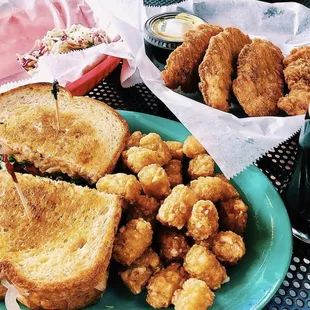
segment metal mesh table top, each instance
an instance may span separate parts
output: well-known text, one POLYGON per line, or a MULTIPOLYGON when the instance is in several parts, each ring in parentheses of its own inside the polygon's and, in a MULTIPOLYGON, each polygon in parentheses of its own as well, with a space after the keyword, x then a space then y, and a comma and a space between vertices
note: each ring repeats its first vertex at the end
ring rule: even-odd
MULTIPOLYGON (((144 84, 136 85, 133 87, 125 89, 121 87, 119 80, 120 70, 120 65, 109 77, 88 93, 90 97, 101 100, 116 109, 142 112, 167 118, 177 120, 174 116, 158 98, 154 96, 148 88, 144 84)), ((264 309, 271 310, 304 309, 310 309, 310 246, 309 246, 294 238, 294 245, 293 254, 290 266, 285 279, 278 291, 264 309)), ((285 193, 286 186, 289 182, 299 154, 297 147, 298 134, 291 139, 278 147, 256 162, 256 165, 266 174, 280 194, 285 193)), ((184 0, 144 0, 144 4, 148 6, 159 6, 173 4, 182 2, 184 0)), ((303 0, 297 2, 310 7, 310 0, 303 0)), ((277 2, 275 1, 266 1, 269 2, 277 2)))

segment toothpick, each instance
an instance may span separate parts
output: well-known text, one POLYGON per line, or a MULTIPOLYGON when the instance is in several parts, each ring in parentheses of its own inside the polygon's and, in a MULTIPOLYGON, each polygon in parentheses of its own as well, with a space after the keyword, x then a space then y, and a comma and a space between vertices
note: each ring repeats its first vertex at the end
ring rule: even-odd
POLYGON ((26 199, 24 196, 21 188, 16 175, 14 169, 13 165, 9 162, 8 157, 9 156, 5 154, 1 156, 3 156, 3 160, 5 164, 6 168, 8 172, 11 176, 13 180, 15 188, 18 194, 24 208, 26 214, 29 219, 30 221, 32 217, 31 215, 31 211, 30 207, 29 207, 26 199))
POLYGON ((58 96, 59 88, 57 88, 58 83, 59 84, 57 80, 54 80, 53 84, 52 85, 52 89, 51 91, 54 96, 55 100, 56 108, 56 114, 57 128, 59 132, 60 130, 60 117, 59 113, 58 96))

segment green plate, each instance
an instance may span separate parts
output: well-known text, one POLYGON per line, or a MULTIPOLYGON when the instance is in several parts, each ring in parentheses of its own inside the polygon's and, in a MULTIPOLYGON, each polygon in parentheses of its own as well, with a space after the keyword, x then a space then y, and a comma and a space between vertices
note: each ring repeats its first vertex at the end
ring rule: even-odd
MULTIPOLYGON (((232 182, 239 192, 242 198, 249 207, 249 216, 247 229, 245 235, 245 240, 247 252, 244 258, 234 267, 227 270, 231 280, 220 289, 215 292, 215 300, 211 310, 224 310, 261 309, 276 292, 284 279, 289 266, 292 252, 292 238, 290 222, 284 205, 279 195, 265 175, 255 166, 251 166, 235 177, 232 182)), ((119 111, 129 124, 131 131, 139 130, 145 133, 156 132, 165 140, 174 140, 183 141, 190 134, 182 124, 165 119, 145 114, 123 111, 119 111)), ((117 310, 152 309, 145 301, 145 292, 135 296, 124 286, 117 275, 111 273, 107 290, 99 303, 86 309, 92 310, 113 309, 117 310)), ((5 310, 4 303, 0 303, 0 310, 5 310)))

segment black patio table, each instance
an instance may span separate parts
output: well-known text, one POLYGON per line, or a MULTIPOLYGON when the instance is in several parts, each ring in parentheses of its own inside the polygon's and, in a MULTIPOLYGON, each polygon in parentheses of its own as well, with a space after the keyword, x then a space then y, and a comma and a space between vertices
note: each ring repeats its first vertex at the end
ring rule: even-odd
MULTIPOLYGON (((146 113, 163 117, 170 119, 177 120, 175 117, 157 97, 143 84, 139 84, 129 88, 122 88, 119 80, 121 64, 112 74, 93 89, 87 95, 98 100, 101 100, 108 104, 115 109, 127 110, 146 113)), ((279 289, 264 309, 272 310, 301 309, 310 309, 310 246, 294 238, 293 254, 289 269, 284 281, 279 289)), ((298 134, 283 144, 256 162, 256 164, 265 174, 270 180, 278 191, 283 196, 293 173, 299 153, 297 146, 298 134)), ((179 3, 184 0, 144 0, 145 6, 160 6, 179 3)), ((310 8, 310 0, 295 1, 310 8)), ((265 1, 273 3, 278 1, 265 1)), ((280 1, 283 2, 292 2, 290 1, 280 1)))

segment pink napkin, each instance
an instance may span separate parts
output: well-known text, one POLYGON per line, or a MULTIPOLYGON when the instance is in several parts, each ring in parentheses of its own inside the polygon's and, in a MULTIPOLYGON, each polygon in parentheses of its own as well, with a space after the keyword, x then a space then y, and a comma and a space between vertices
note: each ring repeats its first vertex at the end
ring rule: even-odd
POLYGON ((11 1, 7 0, 0 3, 0 40, 1 44, 0 51, 1 60, 0 69, 0 84, 1 84, 30 77, 16 61, 16 53, 22 54, 30 50, 33 46, 36 40, 43 38, 47 31, 55 27, 60 28, 66 28, 73 24, 81 24, 87 27, 94 27, 96 23, 94 17, 93 12, 87 4, 82 0, 47 0, 43 1, 29 0, 23 0, 11 1))

